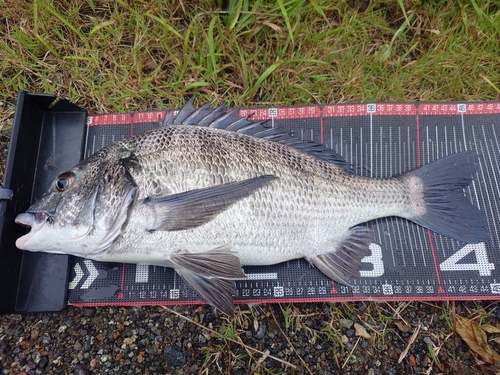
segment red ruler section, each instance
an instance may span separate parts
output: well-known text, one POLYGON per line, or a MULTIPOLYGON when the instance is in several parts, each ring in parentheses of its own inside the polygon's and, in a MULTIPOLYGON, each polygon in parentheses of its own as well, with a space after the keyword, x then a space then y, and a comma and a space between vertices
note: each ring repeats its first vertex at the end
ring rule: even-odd
MULTIPOLYGON (((302 259, 265 267, 245 267, 247 278, 236 282, 238 294, 235 301, 243 303, 276 302, 339 301, 371 299, 390 300, 500 299, 500 239, 498 230, 500 213, 500 102, 476 103, 368 103, 241 109, 239 114, 257 120, 268 120, 269 126, 280 127, 297 138, 322 143, 344 157, 360 175, 375 177, 388 177, 396 175, 456 152, 474 150, 480 155, 477 176, 466 193, 470 200, 487 215, 491 240, 486 243, 464 244, 436 234, 401 218, 384 218, 368 223, 375 231, 376 239, 370 246, 371 254, 364 258, 360 277, 351 280, 352 286, 347 287, 333 282, 302 259)), ((200 303, 200 299, 180 278, 172 269, 159 267, 106 263, 74 258, 71 280, 68 290, 69 303, 76 305, 124 305, 200 303)), ((87 156, 110 143, 158 126, 166 111, 151 111, 131 114, 111 114, 89 117, 86 152, 87 156)))

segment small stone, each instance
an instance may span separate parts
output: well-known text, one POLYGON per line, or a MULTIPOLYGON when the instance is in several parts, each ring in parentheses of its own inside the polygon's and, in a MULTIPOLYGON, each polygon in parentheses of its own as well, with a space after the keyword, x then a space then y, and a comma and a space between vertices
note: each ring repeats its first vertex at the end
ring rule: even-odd
POLYGON ((45 368, 48 362, 48 360, 47 356, 42 356, 38 364, 38 368, 42 369, 45 368))
POLYGON ((50 344, 51 340, 51 339, 50 335, 46 334, 44 334, 41 341, 43 345, 47 345, 50 344))
POLYGON ((10 313, 9 318, 15 321, 21 321, 22 319, 22 315, 20 314, 11 314, 10 313))
POLYGON ((352 328, 354 322, 352 320, 346 319, 340 319, 339 324, 340 322, 341 327, 348 329, 352 328))
POLYGON ((35 364, 38 364, 40 362, 41 358, 41 357, 40 353, 36 350, 32 353, 32 358, 35 364))
POLYGON ((96 314, 96 308, 84 308, 83 314, 86 318, 87 317, 93 318, 96 314))
POLYGON ((81 364, 77 364, 74 368, 74 370, 73 375, 90 375, 90 373, 88 369, 83 365, 81 364))
POLYGON ((416 365, 416 359, 415 357, 411 355, 411 356, 408 357, 408 362, 411 367, 415 367, 416 365))
POLYGON ((429 336, 425 336, 423 339, 424 342, 429 345, 434 346, 434 345, 431 338, 429 336))
POLYGON ((266 324, 263 322, 259 322, 258 327, 256 332, 253 336, 255 337, 253 338, 259 339, 263 338, 265 335, 267 328, 266 324))
POLYGON ((196 363, 194 364, 190 367, 189 372, 194 373, 196 373, 198 371, 199 367, 196 363))
POLYGON ((90 367, 95 368, 97 364, 97 360, 94 358, 93 357, 90 361, 90 367))
POLYGON ((0 342, 0 352, 7 352, 11 350, 8 341, 5 339, 1 339, 0 342))
POLYGON ((345 333, 346 337, 351 338, 349 337, 353 337, 355 333, 354 329, 347 329, 345 333))
POLYGON ((184 354, 174 347, 172 346, 166 346, 164 350, 164 357, 166 362, 171 366, 175 367, 179 367, 183 366, 186 362, 186 360, 184 354))
POLYGON ((39 334, 39 331, 35 329, 31 331, 30 336, 30 340, 33 341, 37 339, 39 334))

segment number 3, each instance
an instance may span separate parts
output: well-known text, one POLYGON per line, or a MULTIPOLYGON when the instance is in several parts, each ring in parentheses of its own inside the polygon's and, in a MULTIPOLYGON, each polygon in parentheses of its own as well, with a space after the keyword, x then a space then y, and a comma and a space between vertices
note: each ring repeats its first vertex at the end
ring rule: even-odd
POLYGON ((362 270, 360 272, 360 277, 378 277, 383 275, 385 271, 384 268, 384 264, 382 258, 382 248, 378 244, 372 243, 369 246, 371 252, 371 256, 366 256, 360 261, 363 263, 369 263, 373 265, 373 270, 368 271, 362 270))

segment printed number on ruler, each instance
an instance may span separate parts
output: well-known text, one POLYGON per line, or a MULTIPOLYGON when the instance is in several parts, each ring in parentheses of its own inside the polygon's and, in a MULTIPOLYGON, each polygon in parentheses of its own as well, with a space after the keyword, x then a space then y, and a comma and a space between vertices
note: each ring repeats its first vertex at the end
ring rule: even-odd
POLYGON ((454 254, 440 264, 439 267, 441 271, 478 271, 480 276, 491 276, 491 271, 495 269, 495 265, 488 261, 485 242, 474 244, 469 244, 461 248, 454 254), (457 263, 472 252, 475 252, 476 263, 457 263))
POLYGON ((382 249, 379 244, 371 243, 369 247, 371 251, 371 255, 365 257, 360 261, 363 263, 368 263, 372 265, 373 269, 369 271, 362 270, 360 272, 361 277, 378 277, 383 275, 385 271, 383 262, 382 257, 382 249))

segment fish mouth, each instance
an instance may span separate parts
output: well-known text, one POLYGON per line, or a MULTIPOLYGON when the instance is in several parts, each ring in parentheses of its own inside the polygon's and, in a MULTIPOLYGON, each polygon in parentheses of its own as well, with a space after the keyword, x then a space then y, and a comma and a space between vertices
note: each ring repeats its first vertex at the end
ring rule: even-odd
POLYGON ((37 213, 30 212, 26 212, 18 215, 15 219, 15 223, 25 227, 31 228, 30 232, 16 240, 16 247, 22 250, 30 250, 26 247, 26 243, 44 226, 46 222, 51 222, 51 218, 49 214, 45 212, 35 212, 37 213))

